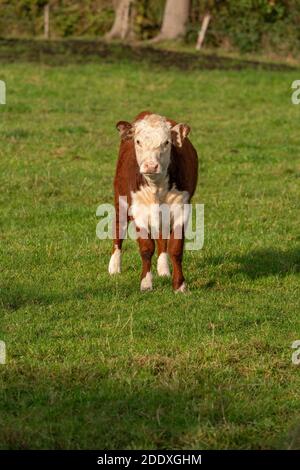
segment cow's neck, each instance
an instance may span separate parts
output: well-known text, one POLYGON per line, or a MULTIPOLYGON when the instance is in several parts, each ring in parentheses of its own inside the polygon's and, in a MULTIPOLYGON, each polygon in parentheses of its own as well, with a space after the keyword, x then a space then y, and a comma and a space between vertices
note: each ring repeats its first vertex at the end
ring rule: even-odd
POLYGON ((164 193, 168 190, 169 181, 169 177, 167 173, 163 173, 165 174, 154 175, 148 176, 150 175, 144 175, 144 177, 151 191, 159 196, 159 194, 164 193))

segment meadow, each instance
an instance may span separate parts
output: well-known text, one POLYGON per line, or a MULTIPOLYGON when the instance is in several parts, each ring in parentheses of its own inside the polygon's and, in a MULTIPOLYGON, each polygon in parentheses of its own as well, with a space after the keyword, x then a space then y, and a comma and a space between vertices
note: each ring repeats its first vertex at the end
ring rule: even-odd
POLYGON ((7 85, 7 104, 0 106, 0 188, 1 208, 0 231, 0 339, 6 341, 7 363, 0 366, 0 449, 227 449, 251 449, 300 448, 300 367, 292 363, 292 342, 300 338, 300 309, 299 186, 300 168, 299 121, 300 107, 291 104, 291 83, 300 77, 300 70, 260 67, 230 67, 226 69, 195 67, 185 70, 168 64, 109 57, 80 62, 69 60, 58 64, 24 58, 14 61, 5 55, 1 58, 0 77, 7 85), (185 252, 184 265, 189 294, 173 295, 169 279, 154 277, 154 291, 141 294, 139 290, 140 258, 134 240, 124 243, 123 274, 111 278, 107 270, 111 249, 111 240, 100 241, 96 236, 96 207, 113 201, 113 180, 119 140, 115 125, 118 120, 130 120, 145 108, 190 124, 192 141, 200 156, 199 185, 193 202, 205 204, 205 240, 203 250, 185 252))

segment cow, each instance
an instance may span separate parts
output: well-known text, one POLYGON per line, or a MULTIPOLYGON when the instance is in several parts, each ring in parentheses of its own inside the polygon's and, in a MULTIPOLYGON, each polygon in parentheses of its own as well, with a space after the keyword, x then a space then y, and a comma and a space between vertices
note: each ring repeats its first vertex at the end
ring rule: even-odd
POLYGON ((116 126, 119 132, 121 139, 114 183, 115 207, 115 225, 113 245, 113 251, 109 264, 109 273, 113 275, 121 272, 121 253, 123 240, 129 221, 133 221, 136 228, 140 254, 142 260, 141 291, 152 290, 151 260, 155 250, 155 239, 157 244, 158 257, 157 264, 157 271, 159 276, 170 276, 168 257, 169 255, 173 268, 172 285, 175 292, 186 292, 186 285, 182 268, 184 241, 184 225, 181 218, 181 237, 175 236, 175 218, 171 217, 171 222, 169 234, 162 233, 161 218, 157 220, 159 228, 156 239, 147 230, 145 235, 145 229, 148 223, 152 205, 164 204, 168 207, 182 207, 190 202, 196 188, 198 173, 198 159, 197 152, 188 138, 190 127, 184 123, 179 123, 160 115, 146 111, 139 114, 133 122, 119 121, 116 126), (121 227, 120 215, 122 198, 126 198, 127 203, 130 208, 125 223, 125 227, 121 227))

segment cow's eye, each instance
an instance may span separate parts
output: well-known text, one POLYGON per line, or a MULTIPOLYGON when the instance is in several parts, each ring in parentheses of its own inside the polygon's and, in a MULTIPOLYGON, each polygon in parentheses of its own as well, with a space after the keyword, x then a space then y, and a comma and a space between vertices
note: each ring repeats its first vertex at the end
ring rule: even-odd
POLYGON ((136 140, 136 142, 138 145, 142 145, 141 144, 140 140, 136 140))
POLYGON ((166 146, 170 144, 170 141, 168 139, 165 143, 165 147, 166 146))

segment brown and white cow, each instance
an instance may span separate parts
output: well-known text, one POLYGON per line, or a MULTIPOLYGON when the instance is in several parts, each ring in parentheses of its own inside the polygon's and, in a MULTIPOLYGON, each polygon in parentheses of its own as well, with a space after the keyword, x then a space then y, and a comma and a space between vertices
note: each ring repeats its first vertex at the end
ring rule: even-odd
MULTIPOLYGON (((120 228, 120 196, 126 197, 130 210, 126 223, 133 220, 138 231, 147 224, 151 204, 166 204, 171 207, 175 206, 182 206, 189 203, 195 191, 198 172, 198 157, 195 149, 187 137, 190 131, 188 126, 149 112, 143 112, 131 123, 124 121, 118 122, 116 126, 120 133, 121 141, 114 183, 115 197, 116 221, 113 250, 109 265, 109 274, 121 273, 121 253, 123 238, 120 228)), ((184 230, 182 226, 182 236, 178 238, 174 233, 174 219, 167 237, 160 232, 156 240, 158 252, 157 270, 159 276, 169 276, 168 253, 173 267, 173 287, 175 291, 182 292, 186 290, 182 268, 182 264, 184 240, 184 230)), ((155 242, 150 232, 149 236, 137 236, 142 262, 141 290, 152 290, 151 260, 155 250, 155 242)))

